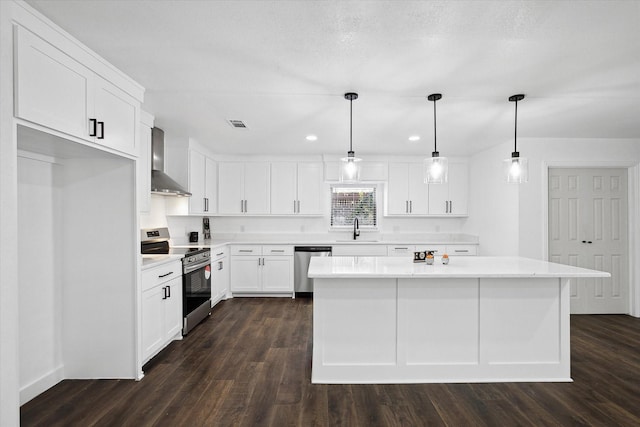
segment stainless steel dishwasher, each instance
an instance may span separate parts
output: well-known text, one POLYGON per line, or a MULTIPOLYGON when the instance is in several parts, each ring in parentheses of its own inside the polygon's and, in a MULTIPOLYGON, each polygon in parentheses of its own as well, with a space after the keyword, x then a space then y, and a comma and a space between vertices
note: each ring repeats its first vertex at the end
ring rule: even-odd
POLYGON ((294 290, 297 296, 310 295, 313 291, 313 279, 309 279, 307 275, 311 257, 318 256, 331 256, 332 250, 332 246, 296 246, 294 249, 294 290))

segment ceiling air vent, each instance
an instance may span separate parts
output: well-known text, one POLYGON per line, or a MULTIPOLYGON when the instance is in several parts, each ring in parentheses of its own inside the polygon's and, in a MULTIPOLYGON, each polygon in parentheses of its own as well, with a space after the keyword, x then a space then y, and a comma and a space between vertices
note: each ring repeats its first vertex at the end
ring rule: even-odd
POLYGON ((227 119, 228 122, 232 127, 241 129, 245 129, 247 128, 246 124, 243 121, 239 120, 227 119))

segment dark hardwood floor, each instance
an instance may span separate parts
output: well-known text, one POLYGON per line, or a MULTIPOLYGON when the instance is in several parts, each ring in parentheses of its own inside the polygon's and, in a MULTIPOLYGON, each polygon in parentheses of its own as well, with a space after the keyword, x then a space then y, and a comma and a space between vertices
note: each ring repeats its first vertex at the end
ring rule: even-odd
POLYGON ((312 301, 308 299, 268 298, 237 298, 220 304, 209 319, 199 326, 183 341, 174 342, 145 367, 146 378, 139 382, 128 380, 66 380, 21 407, 22 426, 140 426, 151 425, 174 426, 314 426, 483 426, 550 426, 559 425, 640 426, 640 319, 624 316, 571 316, 572 371, 573 383, 441 384, 395 385, 311 385, 310 380, 312 345, 312 301))

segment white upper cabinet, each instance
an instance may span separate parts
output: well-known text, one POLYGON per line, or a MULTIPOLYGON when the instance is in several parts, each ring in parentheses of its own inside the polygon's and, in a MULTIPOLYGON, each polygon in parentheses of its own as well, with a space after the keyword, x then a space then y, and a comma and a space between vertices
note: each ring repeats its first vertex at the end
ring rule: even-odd
POLYGON ((218 209, 219 214, 237 214, 262 215, 270 213, 270 164, 266 162, 219 162, 218 209))
POLYGON ((271 214, 281 215, 292 214, 321 215, 321 199, 323 182, 322 178, 323 170, 322 163, 316 162, 302 163, 288 162, 272 162, 271 167, 271 214))
POLYGON ((429 186, 424 184, 422 163, 406 163, 389 163, 387 193, 387 215, 428 215, 428 202, 429 186))
POLYGON ((275 162, 271 164, 271 214, 293 214, 297 213, 297 164, 294 162, 275 162))
POLYGON ((125 153, 134 154, 136 149, 136 138, 140 107, 139 102, 109 82, 95 75, 94 84, 94 111, 92 119, 97 123, 95 142, 125 153))
POLYGON ((189 152, 189 191, 193 194, 189 199, 189 214, 215 214, 217 211, 216 195, 217 187, 217 165, 215 161, 207 156, 195 150, 191 149, 189 152))
POLYGON ((14 112, 15 116, 48 128, 137 157, 137 148, 140 104, 138 100, 121 90, 57 48, 23 27, 16 26, 16 73, 15 80, 16 88, 14 112))
POLYGON ((466 216, 468 213, 468 182, 469 178, 468 163, 460 161, 449 161, 448 182, 443 184, 429 184, 429 214, 443 216, 466 216))

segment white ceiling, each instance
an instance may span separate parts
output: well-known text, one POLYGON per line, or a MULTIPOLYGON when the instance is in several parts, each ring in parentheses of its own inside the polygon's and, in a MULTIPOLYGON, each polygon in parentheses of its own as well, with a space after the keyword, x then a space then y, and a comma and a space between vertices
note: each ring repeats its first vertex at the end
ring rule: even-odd
POLYGON ((354 103, 354 149, 361 158, 369 154, 425 155, 433 150, 433 104, 425 99, 428 94, 440 91, 444 96, 437 104, 438 149, 443 156, 467 155, 513 139, 514 104, 506 100, 511 94, 524 93, 527 97, 518 104, 518 138, 640 138, 640 1, 225 1, 86 1, 28 0, 31 5, 144 86, 146 91, 144 108, 156 116, 156 125, 173 135, 190 136, 219 153, 292 154, 346 154, 349 141, 349 103, 342 95, 351 90, 361 95, 354 103), (225 119, 245 120, 249 130, 233 129, 225 119), (319 140, 312 143, 305 140, 307 134, 316 134, 319 140), (409 135, 422 135, 418 143, 408 141, 409 135))

